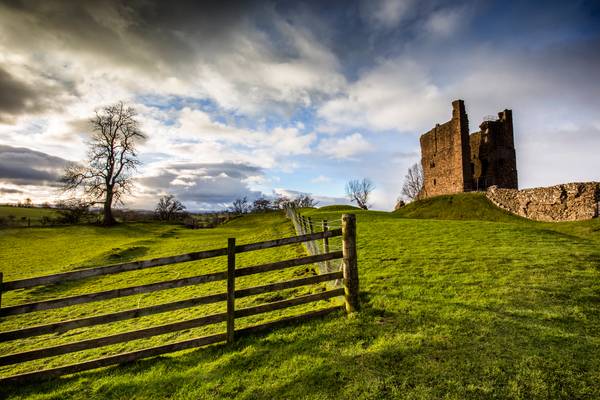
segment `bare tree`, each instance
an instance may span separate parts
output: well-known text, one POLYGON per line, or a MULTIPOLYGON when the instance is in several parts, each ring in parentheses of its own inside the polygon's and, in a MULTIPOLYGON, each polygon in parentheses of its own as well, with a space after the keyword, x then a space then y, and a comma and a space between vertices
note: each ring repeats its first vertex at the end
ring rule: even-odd
POLYGON ((371 193, 375 187, 371 180, 367 178, 363 178, 362 180, 350 180, 346 185, 345 191, 347 196, 352 202, 356 202, 361 209, 368 210, 368 200, 371 193))
POLYGON ((273 208, 278 209, 283 209, 287 207, 291 202, 290 198, 286 196, 280 195, 278 195, 272 202, 273 208))
POLYGON ((242 197, 244 198, 238 198, 233 201, 232 206, 230 209, 232 213, 239 214, 244 214, 250 211, 250 206, 246 196, 242 197))
POLYGON ((407 199, 411 200, 417 200, 423 195, 424 183, 424 176, 422 166, 420 163, 416 163, 410 167, 404 181, 402 189, 402 193, 407 199))
POLYGON ((266 198, 262 197, 255 200, 252 205, 252 212, 265 212, 273 209, 273 206, 270 200, 266 198))
POLYGON ((140 163, 137 159, 135 148, 136 143, 144 139, 144 135, 140 132, 135 110, 121 101, 113 105, 107 106, 96 112, 95 116, 89 121, 93 132, 89 144, 87 166, 72 164, 66 168, 62 181, 64 190, 69 191, 82 188, 85 194, 98 203, 103 202, 103 224, 109 226, 116 223, 112 213, 113 203, 122 203, 122 198, 131 188, 132 181, 131 174, 140 163))
POLYGON ((307 207, 314 207, 319 203, 309 194, 299 194, 293 201, 296 207, 300 208, 307 207))
POLYGON ((169 194, 164 196, 160 198, 155 211, 156 214, 159 219, 165 221, 170 221, 184 212, 186 208, 180 201, 176 199, 174 195, 169 194))

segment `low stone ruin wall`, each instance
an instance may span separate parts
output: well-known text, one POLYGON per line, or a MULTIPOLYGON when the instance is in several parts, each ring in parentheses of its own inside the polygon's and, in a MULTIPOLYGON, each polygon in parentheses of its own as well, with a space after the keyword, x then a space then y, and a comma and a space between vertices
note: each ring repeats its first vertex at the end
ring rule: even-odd
POLYGON ((570 183, 547 187, 520 190, 499 188, 495 186, 488 188, 486 195, 489 200, 497 206, 522 217, 540 221, 566 221, 585 220, 599 217, 600 211, 600 182, 587 182, 585 183, 570 183))

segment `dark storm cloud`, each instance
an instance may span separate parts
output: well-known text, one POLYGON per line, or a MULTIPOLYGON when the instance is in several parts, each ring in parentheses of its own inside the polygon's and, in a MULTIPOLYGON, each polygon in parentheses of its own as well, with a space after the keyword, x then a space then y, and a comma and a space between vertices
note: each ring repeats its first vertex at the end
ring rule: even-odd
POLYGON ((13 147, 4 145, 0 145, 0 181, 20 185, 56 185, 68 161, 64 159, 26 148, 13 147))
POLYGON ((32 81, 26 81, 15 76, 8 71, 0 64, 0 123, 11 123, 17 116, 36 114, 46 111, 60 109, 60 106, 65 97, 65 92, 70 92, 75 93, 76 91, 71 82, 64 82, 48 75, 35 77, 32 81))
POLYGON ((28 84, 14 77, 0 65, 0 122, 7 122, 11 120, 16 116, 28 113, 35 113, 44 109, 48 106, 40 97, 38 92, 28 84))
POLYGON ((317 100, 330 90, 336 91, 345 79, 337 73, 337 59, 322 45, 323 38, 316 39, 310 27, 295 25, 293 12, 288 18, 278 12, 290 12, 287 6, 265 1, 180 2, 144 1, 114 1, 54 1, 50 2, 24 1, 0 5, 0 34, 3 38, 0 48, 17 51, 34 66, 40 74, 50 73, 77 82, 72 88, 64 87, 63 92, 82 99, 88 90, 102 90, 102 83, 117 85, 126 96, 145 94, 188 96, 216 101, 222 108, 253 114, 266 108, 272 113, 288 112, 312 99, 317 100))
POLYGON ((76 2, 66 0, 53 2, 23 1, 0 5, 0 10, 16 22, 7 29, 8 41, 18 46, 28 46, 42 49, 45 43, 58 41, 68 48, 83 53, 89 53, 122 65, 134 65, 145 70, 157 70, 161 63, 184 66, 196 56, 191 43, 199 40, 207 50, 218 50, 232 33, 236 31, 243 22, 245 16, 258 6, 258 2, 213 1, 205 2, 121 1, 117 0, 76 2))
POLYGON ((12 114, 24 112, 27 107, 27 103, 33 101, 35 98, 34 91, 27 85, 23 82, 21 82, 16 79, 6 71, 0 67, 0 93, 3 93, 0 97, 0 120, 4 114, 12 114))
POLYGON ((12 194, 25 193, 21 190, 17 189, 0 187, 0 194, 12 194))

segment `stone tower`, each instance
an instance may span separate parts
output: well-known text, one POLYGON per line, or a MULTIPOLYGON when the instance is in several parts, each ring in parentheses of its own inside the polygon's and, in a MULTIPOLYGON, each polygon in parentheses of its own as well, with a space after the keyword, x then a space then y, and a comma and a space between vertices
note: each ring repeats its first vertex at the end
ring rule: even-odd
POLYGON ((480 126, 481 131, 469 135, 468 119, 463 100, 456 100, 451 103, 453 108, 451 120, 434 128, 421 136, 420 140, 422 157, 421 161, 424 174, 424 187, 422 196, 427 197, 476 190, 484 190, 493 185, 504 188, 518 189, 518 185, 511 110, 504 110, 498 114, 499 118, 484 121, 480 126))
POLYGON ((501 188, 518 189, 518 183, 513 131, 512 110, 504 110, 498 114, 498 120, 484 121, 480 126, 480 131, 470 135, 471 163, 473 174, 473 190, 484 190, 491 186, 495 185, 501 188))

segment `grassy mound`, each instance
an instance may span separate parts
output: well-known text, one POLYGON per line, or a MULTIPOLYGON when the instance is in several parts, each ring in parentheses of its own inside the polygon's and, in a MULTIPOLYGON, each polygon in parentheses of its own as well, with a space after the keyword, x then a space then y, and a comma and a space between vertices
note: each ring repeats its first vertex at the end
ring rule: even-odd
POLYGON ((415 201, 393 212, 397 215, 406 218, 425 219, 464 220, 480 220, 502 222, 511 222, 524 219, 508 212, 497 207, 488 200, 483 193, 461 193, 459 194, 438 196, 422 200, 415 201))
POLYGON ((355 206, 349 205, 331 205, 327 206, 319 207, 320 212, 321 211, 336 211, 355 210, 360 210, 360 208, 355 206))

